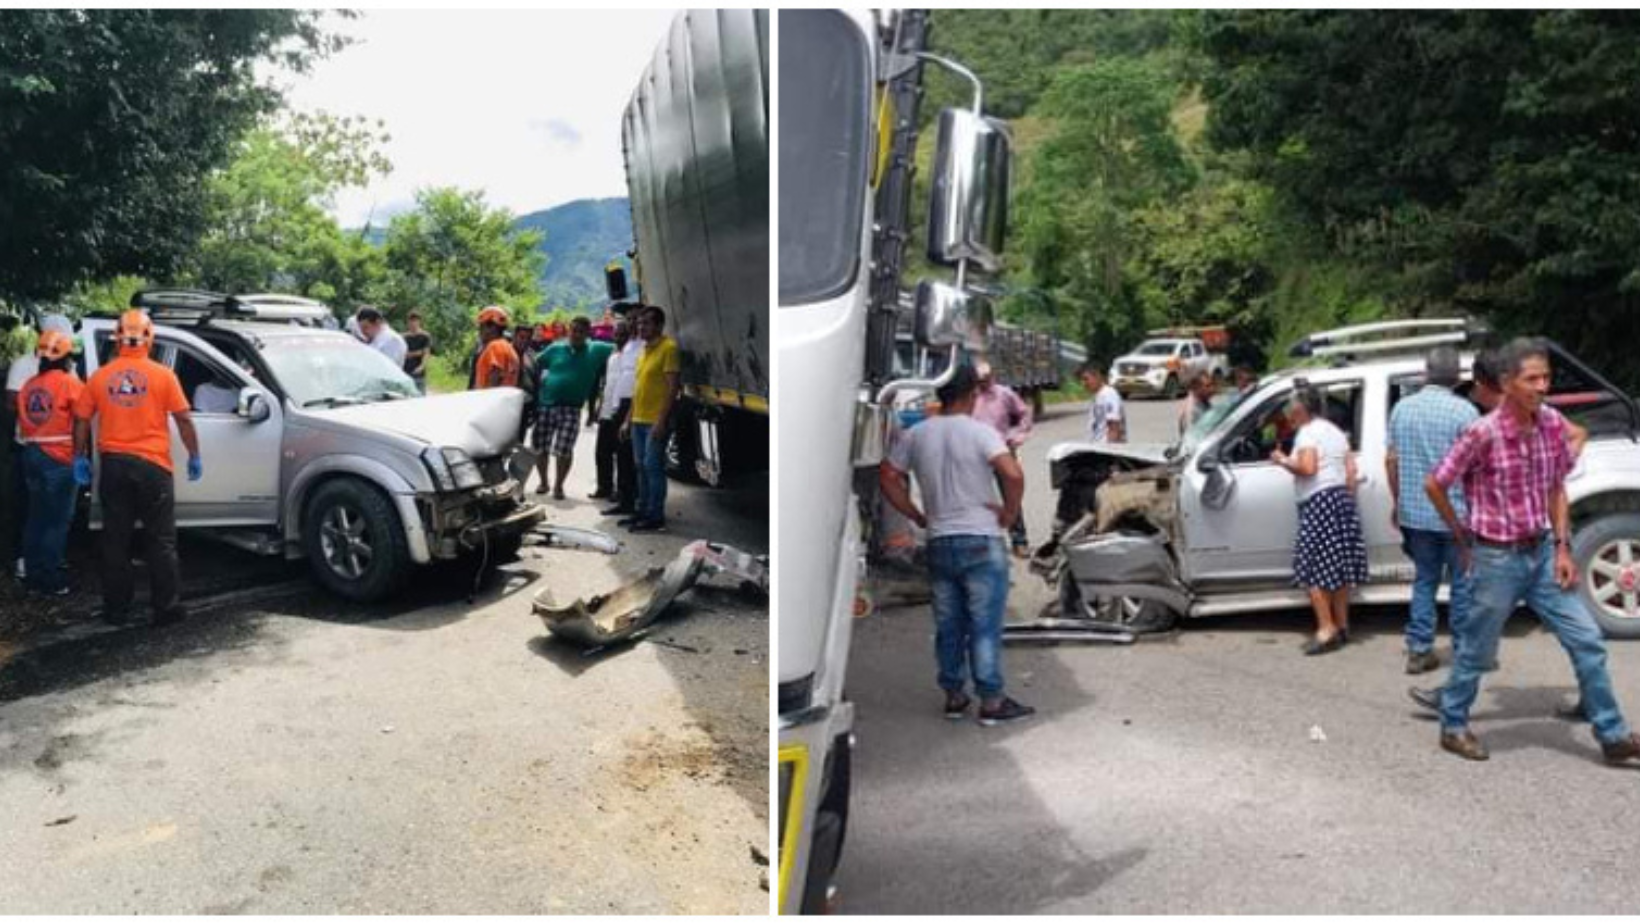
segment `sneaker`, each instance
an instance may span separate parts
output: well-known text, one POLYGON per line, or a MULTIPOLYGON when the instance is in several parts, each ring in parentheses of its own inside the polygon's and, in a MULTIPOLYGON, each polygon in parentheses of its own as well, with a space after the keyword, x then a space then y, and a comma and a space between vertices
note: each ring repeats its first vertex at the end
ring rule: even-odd
MULTIPOLYGON (((621 505, 615 505, 601 510, 600 515, 607 517, 614 516, 621 517, 625 520, 630 520, 635 518, 635 508, 631 506, 621 505)), ((620 523, 617 525, 625 525, 625 523, 620 523)))
POLYGON ((665 521, 650 519, 643 519, 635 522, 627 527, 630 532, 637 533, 665 533, 667 529, 665 521))
POLYGON ((69 586, 64 586, 53 589, 42 588, 33 586, 26 586, 26 589, 31 595, 50 598, 58 598, 67 596, 71 593, 69 586))
POLYGON ((1443 691, 1442 687, 1429 688, 1409 687, 1407 692, 1410 698, 1418 705, 1432 712, 1438 713, 1440 709, 1440 702, 1443 691))
POLYGON ((982 706, 978 712, 978 723, 982 726, 990 727, 1001 724, 1024 720, 1035 714, 1036 710, 1032 707, 1023 705, 1005 696, 995 707, 986 707, 982 706))
POLYGON ((616 525, 622 527, 630 527, 643 519, 634 513, 629 515, 622 517, 616 521, 616 525))
POLYGON ((14 563, 13 575, 16 580, 21 581, 25 580, 27 576, 26 567, 24 559, 18 557, 14 563))
POLYGON ((565 493, 562 489, 556 488, 552 492, 552 499, 557 500, 566 500, 567 498, 565 493))
POLYGON ((1589 721, 1583 701, 1580 699, 1572 704, 1559 706, 1555 711, 1555 716, 1561 720, 1580 723, 1589 721))
POLYGON ((1409 675, 1415 675, 1429 672, 1437 669, 1440 664, 1439 658, 1433 650, 1419 652, 1409 650, 1406 656, 1405 673, 1409 675))
MULTIPOLYGON (((1472 732, 1467 730, 1455 733, 1441 732, 1440 745, 1444 750, 1471 761, 1484 761, 1489 759, 1489 753, 1481 742, 1472 732)), ((1640 749, 1635 754, 1640 755, 1640 749)), ((1640 743, 1635 746, 1640 748, 1640 743)))
POLYGON ((605 500, 612 497, 612 491, 600 489, 590 493, 586 496, 590 499, 599 500, 605 500))
POLYGON ((1640 765, 1640 736, 1632 733, 1627 737, 1611 743, 1602 743, 1601 747, 1604 759, 1609 764, 1626 766, 1633 764, 1640 765))
POLYGON ((959 720, 963 718, 967 709, 971 703, 971 699, 965 693, 947 691, 944 708, 944 715, 947 720, 959 720))

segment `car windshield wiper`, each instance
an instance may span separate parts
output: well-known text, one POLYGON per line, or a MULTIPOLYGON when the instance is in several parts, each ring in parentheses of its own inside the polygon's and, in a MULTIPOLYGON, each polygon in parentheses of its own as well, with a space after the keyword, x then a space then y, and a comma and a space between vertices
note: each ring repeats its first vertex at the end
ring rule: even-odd
POLYGON ((365 403, 363 399, 353 396, 328 396, 309 400, 302 403, 302 407, 324 406, 328 407, 349 406, 365 403))

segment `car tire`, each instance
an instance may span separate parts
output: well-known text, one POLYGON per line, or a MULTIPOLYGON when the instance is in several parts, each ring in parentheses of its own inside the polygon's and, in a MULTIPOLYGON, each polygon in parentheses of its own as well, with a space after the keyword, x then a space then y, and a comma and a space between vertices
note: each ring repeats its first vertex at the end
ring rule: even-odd
POLYGON ((1579 594, 1608 639, 1640 639, 1640 513, 1605 514, 1578 529, 1573 538, 1571 554, 1578 571, 1577 588, 1579 594))
MULTIPOLYGON (((1146 600, 1126 597, 1098 598, 1090 608, 1100 615, 1091 622, 1122 628, 1139 635, 1169 632, 1175 625, 1177 614, 1165 604, 1155 600, 1146 600)), ((1082 604, 1082 593, 1068 573, 1061 578, 1060 600, 1062 613, 1076 613, 1075 618, 1089 618, 1082 604)))
POLYGON ((397 510, 379 489, 357 478, 340 478, 321 485, 306 502, 303 520, 303 547, 317 582, 335 595, 357 602, 374 602, 392 596, 407 583, 413 568, 407 541, 397 510))
POLYGON ((1180 387, 1177 375, 1173 374, 1169 374, 1164 384, 1162 392, 1163 397, 1169 400, 1177 399, 1180 387))

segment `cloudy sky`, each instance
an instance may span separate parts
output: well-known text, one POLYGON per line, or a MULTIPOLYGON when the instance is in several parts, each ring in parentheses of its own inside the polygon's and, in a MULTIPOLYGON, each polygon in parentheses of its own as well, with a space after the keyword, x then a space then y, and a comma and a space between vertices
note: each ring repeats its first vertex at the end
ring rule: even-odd
POLYGON ((356 37, 355 44, 303 75, 275 74, 269 78, 286 90, 287 103, 294 109, 383 119, 392 138, 385 152, 394 165, 392 174, 364 189, 343 192, 334 210, 344 227, 358 227, 373 213, 375 223, 410 207, 417 188, 435 184, 484 189, 489 202, 523 214, 577 199, 626 195, 620 143, 621 114, 633 89, 675 14, 665 10, 596 11, 370 11, 352 21, 330 20, 333 29, 356 37))

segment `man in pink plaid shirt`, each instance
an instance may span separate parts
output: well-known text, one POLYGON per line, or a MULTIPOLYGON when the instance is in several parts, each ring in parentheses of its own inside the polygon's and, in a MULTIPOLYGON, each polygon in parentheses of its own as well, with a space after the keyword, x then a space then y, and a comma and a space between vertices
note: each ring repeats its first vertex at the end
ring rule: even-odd
POLYGON ((1470 572, 1474 588, 1470 611, 1462 626, 1453 627, 1464 636, 1440 702, 1442 748, 1470 760, 1486 760, 1489 753, 1468 727, 1469 712, 1479 691, 1481 674, 1492 669, 1503 627, 1517 601, 1524 600, 1552 630, 1570 656, 1586 712, 1609 764, 1640 763, 1640 739, 1629 730, 1617 703, 1607 668, 1607 654, 1599 627, 1574 590, 1577 571, 1570 554, 1569 514, 1564 481, 1576 461, 1567 439, 1569 422, 1543 402, 1551 383, 1548 351, 1538 340, 1516 340, 1503 352, 1503 405, 1467 427, 1442 462, 1425 481, 1426 492, 1459 545, 1461 566, 1470 572), (1446 492, 1461 480, 1468 503, 1468 524, 1460 522, 1446 492))

